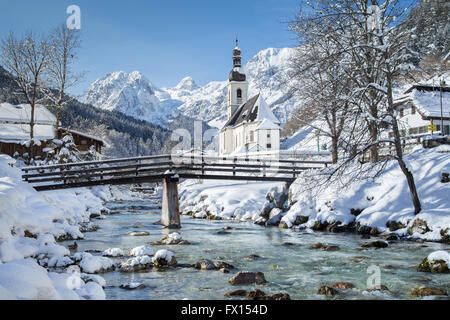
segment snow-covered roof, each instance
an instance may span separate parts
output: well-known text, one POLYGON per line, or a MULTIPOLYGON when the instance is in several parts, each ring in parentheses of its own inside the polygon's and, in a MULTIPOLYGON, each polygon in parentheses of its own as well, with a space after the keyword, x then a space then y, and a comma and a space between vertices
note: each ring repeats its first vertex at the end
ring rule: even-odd
POLYGON ((261 122, 266 119, 274 124, 279 125, 280 122, 273 113, 263 98, 261 94, 258 94, 250 99, 245 103, 239 107, 223 127, 234 127, 242 123, 261 122))
POLYGON ((260 94, 255 104, 258 108, 257 112, 258 110, 257 116, 255 121, 262 121, 266 119, 275 124, 280 124, 280 122, 273 113, 271 109, 269 107, 266 102, 263 98, 261 94, 260 94))
MULTIPOLYGON (((437 118, 441 118, 441 108, 440 87, 429 85, 415 85, 406 91, 404 95, 398 97, 395 102, 395 105, 399 106, 408 103, 412 103, 424 117, 437 118)), ((442 91, 442 105, 443 117, 448 118, 450 117, 450 87, 444 87, 442 91)))
MULTIPOLYGON (((0 103, 0 140, 3 142, 19 142, 31 139, 30 138, 30 127, 31 109, 30 105, 23 104, 21 105, 14 105, 7 103, 0 103)), ((38 140, 46 140, 54 138, 54 126, 56 122, 55 116, 42 105, 36 105, 34 116, 35 116, 34 134, 34 138, 38 140)))
POLYGON ((101 142, 105 145, 107 145, 107 144, 102 138, 92 135, 86 133, 71 129, 64 128, 60 128, 62 129, 60 130, 67 131, 70 133, 76 134, 87 138, 101 142))
POLYGON ((257 130, 271 130, 276 129, 274 130, 280 129, 280 127, 279 125, 274 123, 270 120, 266 118, 267 119, 264 119, 258 127, 257 130))
MULTIPOLYGON (((428 91, 423 90, 413 89, 410 95, 410 97, 415 107, 419 109, 424 116, 431 117, 441 117, 441 112, 440 91, 428 91)), ((450 117, 450 92, 444 91, 442 94, 442 109, 444 117, 450 117)))

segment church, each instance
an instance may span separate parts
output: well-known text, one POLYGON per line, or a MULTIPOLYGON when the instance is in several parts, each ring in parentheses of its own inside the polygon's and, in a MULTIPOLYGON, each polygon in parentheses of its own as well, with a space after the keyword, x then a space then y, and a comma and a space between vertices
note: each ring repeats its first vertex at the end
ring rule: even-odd
POLYGON ((241 52, 236 39, 236 46, 233 51, 233 68, 229 75, 228 90, 228 116, 227 121, 224 126, 220 131, 219 136, 220 154, 237 154, 250 152, 277 151, 280 149, 280 122, 268 106, 261 94, 247 99, 249 83, 246 80, 246 75, 241 72, 241 52))

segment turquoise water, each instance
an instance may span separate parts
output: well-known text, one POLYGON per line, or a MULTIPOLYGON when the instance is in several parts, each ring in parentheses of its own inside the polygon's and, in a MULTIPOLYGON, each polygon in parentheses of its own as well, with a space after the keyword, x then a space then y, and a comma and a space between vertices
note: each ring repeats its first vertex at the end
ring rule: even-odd
MULTIPOLYGON (((190 268, 176 268, 161 272, 156 271, 132 273, 109 272, 102 275, 108 284, 105 290, 108 299, 225 299, 224 294, 228 291, 239 289, 252 290, 257 287, 267 294, 282 292, 289 293, 292 299, 331 299, 316 293, 320 285, 330 285, 335 282, 351 282, 357 288, 344 291, 336 297, 342 299, 416 299, 408 294, 417 286, 425 285, 450 291, 450 275, 417 272, 416 268, 429 253, 436 250, 450 250, 450 245, 434 243, 420 243, 405 241, 391 243, 388 248, 376 250, 372 249, 360 251, 360 244, 366 241, 353 234, 313 233, 275 228, 265 228, 249 223, 240 223, 232 221, 214 221, 193 219, 189 217, 182 217, 182 228, 177 231, 192 245, 158 246, 151 246, 155 252, 159 249, 167 249, 174 252, 178 263, 191 264, 203 259, 222 260, 235 266, 237 270, 231 270, 230 275, 215 271, 201 271, 190 268), (268 284, 257 286, 231 286, 227 280, 238 270, 257 271, 264 272, 268 284), (381 283, 389 288, 391 294, 381 294, 364 292, 367 287, 367 278, 373 274, 366 273, 370 265, 379 266, 381 283), (341 247, 339 251, 330 252, 308 249, 310 245, 318 242, 341 247), (131 291, 120 289, 119 285, 131 282, 145 283, 146 288, 131 291), (225 226, 233 227, 228 234, 217 234, 225 226), (260 255, 261 259, 251 260, 246 257, 252 254, 260 255), (287 246, 286 242, 293 244, 287 246)), ((107 203, 107 207, 121 214, 107 215, 105 220, 94 220, 101 227, 98 231, 85 234, 85 240, 78 241, 79 251, 92 250, 101 250, 117 247, 127 251, 139 245, 149 245, 150 242, 160 240, 162 236, 172 232, 152 223, 160 220, 160 211, 155 201, 151 199, 147 201, 107 203), (148 231, 151 235, 143 237, 135 237, 126 235, 132 231, 148 231), (135 223, 141 223, 143 228, 134 228, 135 223)), ((126 260, 121 258, 114 261, 126 260)))

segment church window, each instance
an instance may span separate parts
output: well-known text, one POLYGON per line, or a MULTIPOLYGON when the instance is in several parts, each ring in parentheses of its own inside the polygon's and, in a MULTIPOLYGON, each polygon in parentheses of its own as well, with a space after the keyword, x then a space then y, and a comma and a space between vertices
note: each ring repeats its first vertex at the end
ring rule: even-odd
POLYGON ((254 140, 254 131, 250 131, 250 142, 253 142, 254 140))
POLYGON ((267 149, 271 149, 271 144, 269 143, 266 145, 267 149))
POLYGON ((241 89, 237 89, 237 97, 238 99, 242 99, 242 90, 241 89))

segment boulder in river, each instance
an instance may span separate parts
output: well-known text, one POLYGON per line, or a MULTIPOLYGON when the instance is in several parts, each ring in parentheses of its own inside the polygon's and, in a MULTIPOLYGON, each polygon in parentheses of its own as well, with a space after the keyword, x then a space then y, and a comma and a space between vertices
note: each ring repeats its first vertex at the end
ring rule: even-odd
POLYGON ((367 242, 363 244, 361 244, 361 247, 366 248, 384 248, 388 247, 388 243, 385 241, 377 240, 375 241, 367 242))
POLYGON ((122 249, 118 248, 110 248, 103 251, 102 255, 108 257, 123 257, 124 255, 124 253, 122 249))
POLYGON ((247 292, 246 290, 240 289, 236 289, 238 290, 233 290, 226 293, 225 292, 225 296, 229 297, 238 296, 246 296, 247 292))
POLYGON ((149 236, 150 234, 149 232, 145 231, 135 231, 131 232, 127 235, 132 236, 149 236))
POLYGON ((128 283, 120 285, 120 288, 126 290, 132 290, 143 289, 147 287, 145 284, 141 283, 128 283))
POLYGON ((182 239, 181 235, 179 233, 175 232, 174 232, 167 235, 163 236, 161 240, 151 243, 154 245, 186 245, 191 244, 186 240, 182 239))
POLYGON ((308 248, 310 249, 321 249, 325 251, 336 251, 340 250, 340 248, 339 246, 333 245, 329 246, 322 243, 315 243, 308 248))
POLYGON ((256 289, 247 293, 246 292, 246 297, 251 300, 290 300, 290 298, 289 294, 285 293, 279 293, 269 296, 267 296, 264 292, 259 289, 256 289))
POLYGON ((413 233, 423 234, 429 232, 430 230, 427 224, 424 220, 419 219, 415 219, 413 223, 408 229, 408 233, 411 235, 415 234, 413 233))
POLYGON ((450 259, 450 255, 447 251, 439 250, 441 251, 436 251, 432 253, 422 261, 422 262, 418 267, 418 271, 426 272, 439 273, 450 273, 449 265, 450 259))
POLYGON ((338 291, 332 287, 326 286, 321 286, 318 290, 318 292, 317 293, 322 295, 333 296, 339 293, 338 292, 338 291))
POLYGON ((447 292, 444 291, 438 288, 428 287, 417 287, 419 288, 415 288, 411 293, 411 295, 416 296, 422 297, 427 296, 447 296, 447 292))
POLYGON ((158 267, 161 267, 175 265, 177 262, 174 256, 174 253, 170 251, 166 250, 158 250, 152 259, 153 264, 158 267))
POLYGON ((203 259, 194 264, 194 268, 196 269, 203 270, 217 270, 217 268, 213 261, 207 259, 203 259))
POLYGON ((139 256, 132 258, 130 258, 125 261, 119 263, 119 271, 124 272, 136 272, 149 269, 153 266, 152 260, 149 256, 145 255, 143 256, 139 256))
POLYGON ((233 285, 244 285, 259 284, 263 284, 267 282, 265 278, 264 273, 260 272, 239 271, 239 272, 229 279, 229 283, 233 285))
POLYGON ((346 282, 337 282, 333 284, 332 283, 332 288, 337 289, 344 290, 351 289, 355 287, 352 283, 346 282))

